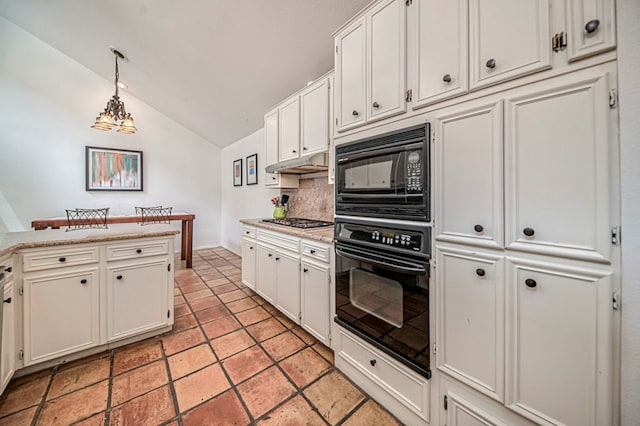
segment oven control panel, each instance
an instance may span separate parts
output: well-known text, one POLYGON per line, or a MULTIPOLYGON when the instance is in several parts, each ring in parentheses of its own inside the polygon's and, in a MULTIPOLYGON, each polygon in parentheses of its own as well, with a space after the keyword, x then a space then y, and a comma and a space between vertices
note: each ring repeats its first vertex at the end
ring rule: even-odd
POLYGON ((422 165, 421 156, 418 151, 413 151, 407 154, 406 171, 407 175, 406 178, 406 188, 407 192, 413 192, 413 193, 422 191, 422 165))
POLYGON ((371 232, 371 242, 385 245, 418 250, 420 249, 420 236, 413 235, 401 232, 396 233, 392 232, 375 230, 371 232))
POLYGON ((380 245, 415 252, 421 252, 425 249, 422 242, 428 237, 423 232, 406 229, 396 229, 377 226, 347 223, 339 223, 336 230, 336 237, 343 240, 359 241, 366 242, 370 244, 380 245))

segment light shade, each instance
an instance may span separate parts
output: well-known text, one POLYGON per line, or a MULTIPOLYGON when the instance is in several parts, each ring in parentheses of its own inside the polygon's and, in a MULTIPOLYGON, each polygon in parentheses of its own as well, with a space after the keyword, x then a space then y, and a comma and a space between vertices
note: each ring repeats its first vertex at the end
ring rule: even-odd
POLYGON ((118 131, 118 132, 122 133, 131 134, 136 132, 137 130, 135 126, 134 125, 133 118, 132 118, 129 113, 123 120, 118 131))
POLYGON ((102 112, 96 119, 95 123, 91 127, 96 129, 103 130, 111 130, 117 123, 113 119, 113 118, 110 114, 106 112, 102 112))

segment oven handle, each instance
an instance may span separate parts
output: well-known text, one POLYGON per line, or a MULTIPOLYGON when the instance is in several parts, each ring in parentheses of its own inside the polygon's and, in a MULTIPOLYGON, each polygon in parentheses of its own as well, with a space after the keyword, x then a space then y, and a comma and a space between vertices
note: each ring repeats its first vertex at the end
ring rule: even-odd
POLYGON ((336 248, 336 253, 337 255, 383 266, 390 269, 400 272, 419 274, 425 273, 428 271, 424 266, 413 263, 398 261, 389 262, 387 258, 383 261, 381 257, 367 253, 367 255, 363 256, 350 250, 346 250, 343 248, 336 248))

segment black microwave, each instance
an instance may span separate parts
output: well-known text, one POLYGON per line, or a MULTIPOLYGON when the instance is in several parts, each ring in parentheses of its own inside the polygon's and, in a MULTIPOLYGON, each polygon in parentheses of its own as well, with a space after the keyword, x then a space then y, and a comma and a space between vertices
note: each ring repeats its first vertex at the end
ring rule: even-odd
POLYGON ((336 146, 335 207, 337 215, 345 215, 430 221, 430 157, 429 146, 430 124, 427 123, 363 140, 336 146))

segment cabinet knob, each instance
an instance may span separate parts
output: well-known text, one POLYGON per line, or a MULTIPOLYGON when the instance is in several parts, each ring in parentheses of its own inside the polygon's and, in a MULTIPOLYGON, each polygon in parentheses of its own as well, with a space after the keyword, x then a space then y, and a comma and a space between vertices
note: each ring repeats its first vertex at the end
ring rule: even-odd
POLYGON ((86 284, 87 283, 87 279, 83 279, 79 282, 81 282, 81 284, 86 284))
POLYGON ((359 115, 358 111, 354 110, 353 109, 352 114, 353 116, 357 116, 359 115))
POLYGON ((486 67, 490 69, 494 69, 496 65, 496 63, 495 59, 490 59, 485 63, 486 67))
POLYGON ((311 249, 310 252, 310 254, 315 254, 316 252, 316 250, 315 249, 311 249))
POLYGON ((245 231, 245 234, 248 234, 246 235, 250 234, 250 231, 245 231))
POLYGON ((307 150, 307 147, 303 147, 303 150, 307 150))
POLYGON ((250 250, 253 250, 255 248, 252 246, 250 246, 250 250))
POLYGON ((482 225, 478 224, 477 223, 474 227, 474 230, 478 233, 484 232, 483 231, 484 229, 482 225))
POLYGON ((60 257, 59 260, 60 262, 64 262, 66 261, 66 257, 60 257))
POLYGON ((3 303, 10 303, 12 302, 12 298, 10 297, 8 298, 3 300, 3 303))
POLYGON ((533 279, 526 279, 525 282, 526 286, 530 288, 535 288, 537 286, 537 282, 533 279))
POLYGON ((375 108, 379 108, 379 106, 380 106, 378 102, 375 102, 371 105, 375 108))
POLYGON ((445 74, 442 79, 445 83, 450 83, 452 80, 451 76, 449 75, 451 74, 445 74))
POLYGON ((276 180, 276 177, 274 176, 272 176, 272 180, 276 180))
POLYGON ((136 253, 140 254, 141 252, 142 254, 142 248, 141 250, 140 248, 136 250, 136 253))
POLYGON ((308 269, 307 268, 303 268, 303 272, 306 272, 304 273, 308 272, 308 269))
POLYGON ((281 259, 278 257, 276 257, 275 260, 278 261, 281 259))
POLYGON ((121 275, 117 275, 116 278, 118 280, 122 280, 123 278, 123 276, 121 275))
POLYGON ((268 257, 272 257, 272 254, 270 253, 269 252, 268 257))
POLYGON ((11 273, 12 271, 12 267, 6 267, 4 271, 8 273, 11 273))
POLYGON ((370 364, 371 366, 375 366, 377 362, 375 359, 371 359, 373 360, 370 360, 370 364))
POLYGON ((594 33, 599 28, 600 22, 598 19, 594 19, 590 21, 585 25, 585 31, 588 33, 594 33))
POLYGON ((296 150, 292 150, 292 153, 297 153, 297 151, 296 150))
POLYGON ((483 277, 487 274, 486 273, 484 269, 480 268, 477 268, 479 269, 475 269, 477 270, 475 271, 478 276, 483 277))
POLYGON ((532 237, 535 233, 535 230, 532 228, 528 227, 523 229, 523 234, 528 237, 532 237))

